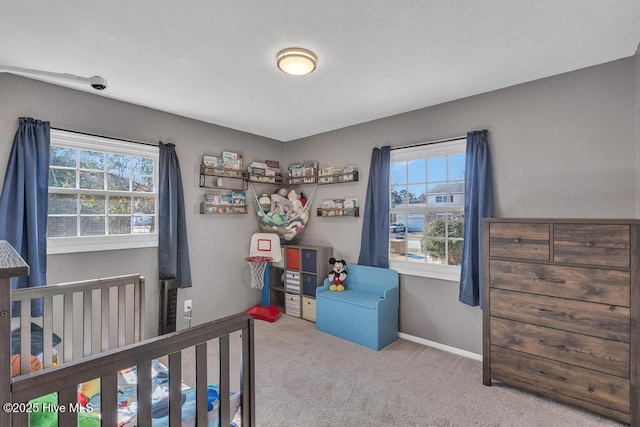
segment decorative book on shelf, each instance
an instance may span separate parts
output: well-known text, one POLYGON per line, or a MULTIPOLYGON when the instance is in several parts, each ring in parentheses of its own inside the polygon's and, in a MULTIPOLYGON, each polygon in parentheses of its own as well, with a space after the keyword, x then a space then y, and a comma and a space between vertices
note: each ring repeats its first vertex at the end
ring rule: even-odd
POLYGON ((216 167, 209 167, 203 164, 200 169, 200 178, 199 185, 204 188, 236 190, 247 191, 247 172, 241 170, 220 168, 216 167))
POLYGON ((286 183, 290 185, 305 184, 312 184, 317 183, 318 175, 318 162, 314 161, 307 161, 309 162, 295 163, 290 164, 288 168, 288 175, 286 183))
POLYGON ((350 182, 354 182, 359 180, 358 172, 357 167, 353 166, 346 166, 342 168, 336 167, 326 167, 321 169, 318 174, 318 184, 330 184, 350 182))
POLYGON ((232 191, 227 193, 204 194, 200 206, 200 214, 218 213, 241 214, 247 214, 246 195, 246 191, 232 191))
POLYGON ((327 199, 323 200, 321 207, 317 208, 317 216, 327 217, 342 216, 359 217, 359 210, 358 203, 356 198, 346 198, 344 199, 327 199))
POLYGON ((351 209, 339 208, 330 208, 332 209, 324 208, 317 208, 317 216, 322 217, 359 217, 359 207, 349 208, 351 209))

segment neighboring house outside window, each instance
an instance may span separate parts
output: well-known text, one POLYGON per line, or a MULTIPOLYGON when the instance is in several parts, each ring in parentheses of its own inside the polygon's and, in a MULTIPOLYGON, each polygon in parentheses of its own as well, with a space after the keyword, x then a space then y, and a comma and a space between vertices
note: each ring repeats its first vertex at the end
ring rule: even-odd
POLYGON ((56 130, 52 129, 49 168, 49 200, 48 204, 47 245, 49 254, 157 246, 156 219, 158 152, 157 147, 94 136, 56 130))
POLYGON ((413 275, 459 281, 460 269, 464 232, 463 228, 464 204, 464 176, 466 139, 443 143, 392 150, 390 172, 390 266, 401 273, 413 275))

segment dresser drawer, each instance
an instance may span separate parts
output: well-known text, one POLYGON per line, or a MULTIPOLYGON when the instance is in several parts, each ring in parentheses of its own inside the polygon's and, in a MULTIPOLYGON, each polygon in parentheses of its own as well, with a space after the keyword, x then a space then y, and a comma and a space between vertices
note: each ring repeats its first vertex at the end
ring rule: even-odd
POLYGON ((604 224, 554 224, 554 261, 579 264, 600 265, 611 267, 630 267, 630 226, 626 225, 604 224))
POLYGON ((558 298, 492 288, 490 292, 490 315, 497 317, 593 336, 628 343, 630 338, 630 308, 617 306, 558 298))
POLYGON ((624 271, 562 266, 530 263, 514 261, 490 260, 490 287, 544 295, 629 307, 630 303, 630 273, 624 271))
POLYGON ((491 348, 492 377, 500 381, 585 407, 603 413, 603 408, 595 409, 592 405, 611 409, 624 414, 630 414, 630 387, 629 380, 563 363, 498 347, 491 348))
POLYGON ((490 334, 491 344, 534 355, 539 356, 625 378, 629 378, 630 371, 629 358, 629 344, 550 328, 493 317, 491 319, 490 334))
POLYGON ((504 257, 529 260, 540 260, 549 261, 549 238, 550 240, 549 224, 525 223, 505 223, 497 222, 490 224, 490 257, 504 257))

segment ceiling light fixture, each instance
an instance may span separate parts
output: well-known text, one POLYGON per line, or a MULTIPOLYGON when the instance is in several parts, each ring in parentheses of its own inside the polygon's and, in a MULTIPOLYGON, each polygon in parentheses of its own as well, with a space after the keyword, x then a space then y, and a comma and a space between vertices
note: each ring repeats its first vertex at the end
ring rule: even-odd
POLYGON ((14 74, 28 76, 26 77, 32 76, 39 78, 59 80, 77 83, 89 84, 94 90, 103 90, 107 88, 107 80, 101 76, 83 77, 72 74, 51 72, 18 67, 0 65, 0 73, 4 72, 14 74))
POLYGON ((317 59, 316 55, 312 52, 306 49, 300 48, 288 48, 281 51, 277 55, 277 65, 279 69, 285 73, 292 75, 305 75, 314 71, 316 67, 317 59))

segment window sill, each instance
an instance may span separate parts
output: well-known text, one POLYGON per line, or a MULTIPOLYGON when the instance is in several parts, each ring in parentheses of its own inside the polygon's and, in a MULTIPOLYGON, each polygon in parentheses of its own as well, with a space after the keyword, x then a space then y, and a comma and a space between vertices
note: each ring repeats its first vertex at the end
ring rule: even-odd
POLYGON ((449 281, 460 282, 461 267, 457 266, 435 265, 429 265, 419 264, 411 262, 390 260, 390 268, 401 274, 449 281))
POLYGON ((47 254, 49 255, 115 250, 142 248, 157 247, 158 243, 157 234, 150 234, 146 235, 110 236, 88 237, 50 238, 47 239, 47 254))

